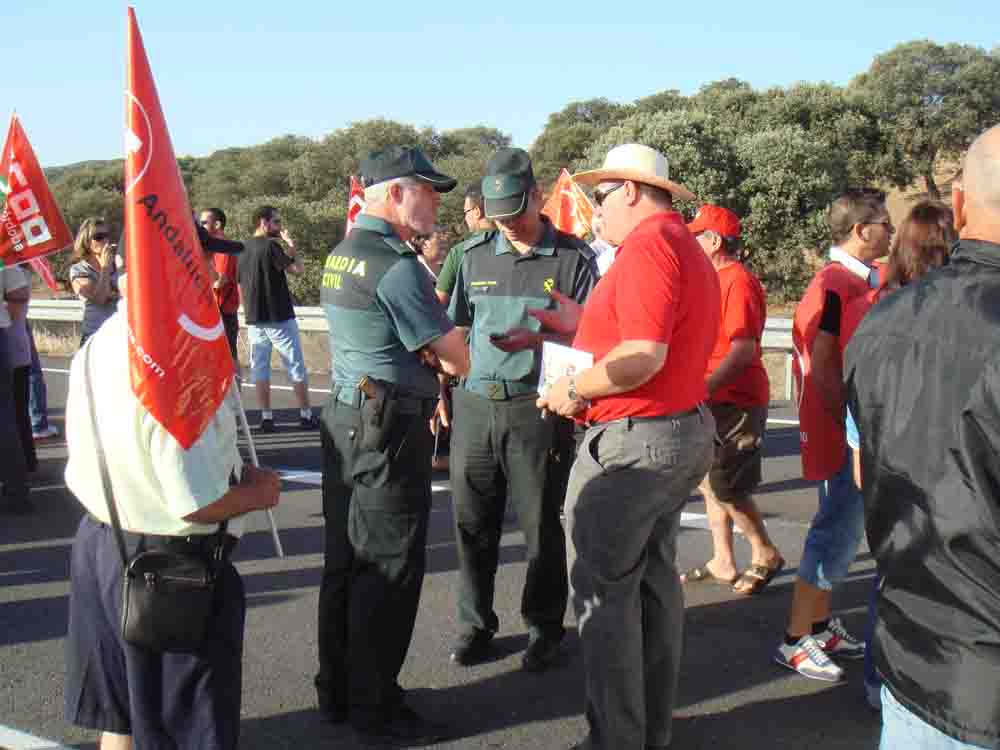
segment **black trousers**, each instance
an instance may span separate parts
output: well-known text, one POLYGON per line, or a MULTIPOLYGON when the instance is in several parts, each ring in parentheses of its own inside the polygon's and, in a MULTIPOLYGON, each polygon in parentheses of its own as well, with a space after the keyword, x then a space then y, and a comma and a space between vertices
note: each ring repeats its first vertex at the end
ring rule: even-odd
POLYGON ((227 339, 233 360, 238 363, 238 343, 239 321, 237 312, 228 313, 219 311, 223 323, 227 339))
POLYGON ((431 499, 431 457, 433 441, 425 414, 399 415, 383 451, 363 451, 358 447, 363 432, 360 409, 331 399, 322 411, 321 432, 323 455, 323 508, 326 528, 324 571, 320 590, 318 623, 319 671, 315 679, 321 710, 348 711, 351 724, 367 729, 385 720, 404 695, 397 680, 412 637, 425 568, 425 551, 431 499))
POLYGON ((457 616, 462 633, 478 630, 496 632, 500 622, 493 608, 495 582, 506 501, 512 500, 525 538, 528 566, 521 600, 521 613, 531 636, 561 637, 568 595, 565 535, 559 516, 573 455, 572 424, 551 415, 543 420, 532 395, 495 402, 459 387, 453 392, 454 422, 450 464, 460 575, 457 616))
POLYGON ((10 357, 10 334, 8 328, 0 328, 0 457, 0 481, 3 485, 3 501, 18 503, 26 501, 28 493, 26 460, 16 416, 13 373, 10 357))

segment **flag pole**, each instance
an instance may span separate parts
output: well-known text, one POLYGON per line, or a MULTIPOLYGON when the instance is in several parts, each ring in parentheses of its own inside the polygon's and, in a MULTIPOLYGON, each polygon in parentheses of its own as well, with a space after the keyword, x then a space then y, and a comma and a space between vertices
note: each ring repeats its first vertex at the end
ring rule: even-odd
MULTIPOLYGON (((243 405, 241 397, 240 389, 235 382, 232 385, 235 391, 238 408, 239 420, 246 436, 252 463, 256 467, 260 467, 259 459, 256 450, 251 432, 243 405)), ((271 509, 266 509, 267 516, 276 553, 279 558, 285 557, 274 515, 271 509)))

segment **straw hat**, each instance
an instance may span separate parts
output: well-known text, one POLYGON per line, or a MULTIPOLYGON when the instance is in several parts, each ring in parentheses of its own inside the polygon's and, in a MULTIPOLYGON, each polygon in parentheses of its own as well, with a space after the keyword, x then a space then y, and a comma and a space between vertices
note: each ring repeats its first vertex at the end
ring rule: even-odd
POLYGON ((694 201, 696 197, 687 188, 669 179, 669 166, 666 157, 654 149, 640 144, 625 144, 616 147, 609 151, 601 168, 586 171, 573 175, 573 179, 583 185, 594 185, 600 182, 619 180, 628 180, 646 184, 668 191, 674 199, 694 201))

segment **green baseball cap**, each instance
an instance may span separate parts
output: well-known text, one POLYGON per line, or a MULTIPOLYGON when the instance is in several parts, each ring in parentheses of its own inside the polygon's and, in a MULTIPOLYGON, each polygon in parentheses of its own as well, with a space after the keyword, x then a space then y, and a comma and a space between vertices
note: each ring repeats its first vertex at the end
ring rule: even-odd
POLYGON ((436 192, 445 193, 453 189, 457 184, 456 180, 436 171, 431 163, 419 148, 408 146, 391 146, 383 150, 371 154, 361 162, 361 171, 363 187, 369 187, 393 179, 404 177, 415 177, 432 184, 436 192))
POLYGON ((521 214, 527 206, 528 195, 535 182, 530 157, 526 151, 516 148, 502 148, 495 153, 488 162, 481 186, 484 202, 485 217, 492 219, 512 218, 521 214))

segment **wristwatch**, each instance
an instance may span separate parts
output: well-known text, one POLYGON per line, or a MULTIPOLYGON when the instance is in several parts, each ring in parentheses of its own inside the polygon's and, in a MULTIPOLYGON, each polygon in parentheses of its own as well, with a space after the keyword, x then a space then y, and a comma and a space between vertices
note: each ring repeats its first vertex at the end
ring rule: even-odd
POLYGON ((575 377, 571 377, 568 384, 567 395, 570 400, 575 401, 582 401, 576 389, 575 377))

